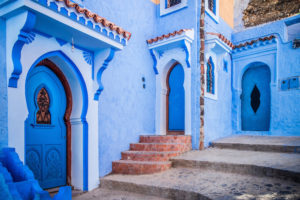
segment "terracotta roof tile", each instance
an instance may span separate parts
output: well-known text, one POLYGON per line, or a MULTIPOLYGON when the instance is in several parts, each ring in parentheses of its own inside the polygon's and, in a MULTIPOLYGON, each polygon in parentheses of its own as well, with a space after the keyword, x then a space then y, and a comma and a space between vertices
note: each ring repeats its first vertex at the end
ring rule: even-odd
POLYGON ((253 40, 242 43, 239 44, 234 46, 233 49, 235 49, 247 46, 247 45, 251 45, 260 41, 265 41, 274 39, 276 37, 273 35, 269 35, 271 36, 268 36, 256 39, 257 40, 253 40))
POLYGON ((207 32, 207 34, 214 35, 218 37, 220 39, 226 44, 230 47, 233 48, 234 48, 234 46, 230 40, 229 40, 223 35, 219 33, 207 32))
POLYGON ((151 44, 160 40, 162 40, 166 38, 168 38, 172 36, 173 37, 177 35, 181 35, 182 33, 187 31, 192 29, 180 29, 182 30, 172 32, 172 33, 161 35, 163 36, 159 36, 152 39, 147 40, 147 43, 150 44, 151 44))
POLYGON ((76 3, 74 3, 69 0, 55 0, 60 2, 63 1, 67 7, 72 8, 73 8, 79 13, 84 13, 87 18, 93 18, 93 20, 97 23, 101 23, 104 27, 108 27, 110 30, 115 31, 119 34, 121 35, 128 40, 131 38, 131 33, 125 30, 111 22, 104 18, 92 12, 87 9, 81 7, 76 3))

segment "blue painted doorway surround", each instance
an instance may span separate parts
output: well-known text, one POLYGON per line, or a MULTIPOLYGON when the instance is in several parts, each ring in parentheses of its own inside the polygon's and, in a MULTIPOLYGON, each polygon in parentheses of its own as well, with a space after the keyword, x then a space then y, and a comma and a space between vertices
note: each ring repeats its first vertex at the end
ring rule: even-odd
POLYGON ((182 67, 179 63, 175 63, 170 69, 167 78, 168 93, 167 96, 167 130, 168 134, 184 134, 184 126, 185 118, 184 120, 185 110, 185 96, 183 84, 184 82, 184 71, 182 67))
POLYGON ((59 186, 66 185, 66 126, 64 120, 64 116, 67 105, 66 94, 63 86, 59 79, 53 71, 44 66, 39 66, 32 69, 29 73, 26 82, 26 97, 28 112, 28 117, 25 122, 25 159, 28 166, 33 172, 36 178, 39 182, 42 188, 51 188, 59 186))
POLYGON ((242 130, 247 131, 269 131, 270 125, 270 71, 268 66, 261 63, 254 63, 244 74, 242 80, 242 88, 241 103, 242 103, 241 107, 242 111, 241 110, 242 118, 242 130))

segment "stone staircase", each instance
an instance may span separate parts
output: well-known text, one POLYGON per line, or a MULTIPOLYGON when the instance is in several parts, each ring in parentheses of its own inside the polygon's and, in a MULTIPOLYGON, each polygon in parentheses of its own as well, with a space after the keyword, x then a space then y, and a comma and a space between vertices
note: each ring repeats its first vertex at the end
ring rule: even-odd
POLYGON ((112 164, 112 172, 116 174, 149 174, 153 173, 168 170, 171 166, 171 162, 168 160, 172 157, 178 156, 184 152, 191 150, 191 136, 173 136, 170 135, 166 136, 140 136, 140 142, 138 143, 130 144, 130 150, 128 151, 122 152, 122 159, 118 161, 114 161, 112 164))
POLYGON ((279 199, 300 199, 300 137, 281 137, 259 136, 236 136, 225 138, 211 143, 211 147, 201 151, 190 151, 176 157, 170 159, 173 168, 159 173, 142 175, 131 175, 113 174, 105 177, 100 180, 100 187, 104 189, 111 189, 139 193, 146 195, 151 195, 171 199, 189 200, 212 199, 279 199))

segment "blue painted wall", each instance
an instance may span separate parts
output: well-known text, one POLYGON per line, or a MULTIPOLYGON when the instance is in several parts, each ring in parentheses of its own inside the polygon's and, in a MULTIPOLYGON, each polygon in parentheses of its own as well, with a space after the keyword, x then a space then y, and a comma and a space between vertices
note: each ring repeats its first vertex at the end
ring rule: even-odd
POLYGON ((6 31, 5 21, 0 18, 0 149, 3 147, 7 146, 8 142, 7 123, 8 116, 7 113, 8 108, 7 107, 7 80, 6 73, 7 75, 6 68, 6 55, 5 51, 6 43, 5 39, 6 31))
POLYGON ((153 69, 153 61, 146 44, 146 40, 152 38, 155 27, 154 23, 156 12, 156 6, 150 1, 131 1, 121 2, 118 0, 104 0, 100 2, 96 0, 84 1, 86 7, 96 12, 101 16, 106 18, 119 26, 132 33, 132 37, 126 47, 121 51, 116 53, 114 58, 109 65, 107 69, 103 74, 102 81, 104 88, 99 100, 99 172, 101 177, 111 172, 112 161, 117 160, 121 158, 121 152, 129 149, 129 143, 138 142, 139 135, 144 134, 153 134, 155 131, 155 75, 153 69), (141 80, 144 76, 145 82, 141 80), (145 90, 143 87, 144 82, 145 84, 145 90))
MULTIPOLYGON (((137 1, 128 1, 120 6, 120 0, 108 0, 100 1, 93 0, 84 2, 85 7, 90 9, 132 33, 132 37, 126 47, 121 52, 117 52, 114 58, 105 72, 103 76, 103 85, 106 87, 100 97, 99 104, 99 168, 100 176, 104 176, 111 171, 111 162, 120 159, 121 155, 120 152, 128 149, 130 143, 138 142, 139 135, 144 134, 154 134, 155 130, 155 74, 153 70, 153 60, 147 47, 146 40, 181 29, 193 28, 195 31, 195 39, 197 36, 197 25, 198 21, 197 16, 197 11, 199 7, 197 0, 189 0, 187 7, 165 16, 161 17, 159 11, 161 6, 154 4, 151 0, 137 1), (142 77, 145 77, 146 88, 143 89, 142 77)), ((199 68, 197 60, 197 39, 192 46, 194 50, 192 53, 192 114, 193 127, 192 134, 194 138, 199 137, 199 68)), ((196 138, 193 142, 193 147, 198 148, 196 138)))
MULTIPOLYGON (((221 137, 232 135, 232 126, 231 122, 232 118, 231 114, 232 100, 232 94, 231 87, 232 81, 231 77, 232 73, 230 57, 229 55, 229 60, 224 69, 224 63, 222 58, 219 63, 214 63, 216 70, 215 79, 219 79, 216 85, 215 83, 215 93, 217 93, 217 100, 209 98, 205 98, 205 123, 204 127, 205 133, 205 146, 208 146, 210 142, 215 140, 221 137)), ((205 24, 205 31, 208 32, 220 33, 226 37, 226 38, 230 39, 233 31, 231 27, 220 17, 218 23, 217 23, 206 13, 205 24)), ((221 57, 218 54, 217 57, 221 57)))
MULTIPOLYGON (((295 135, 299 136, 300 120, 299 114, 300 112, 299 102, 300 96, 300 89, 293 89, 284 91, 280 89, 280 81, 289 77, 300 76, 300 48, 296 49, 292 49, 292 40, 287 35, 293 35, 293 38, 300 38, 300 29, 289 29, 290 25, 300 23, 300 15, 298 15, 293 17, 251 28, 233 34, 232 39, 234 43, 238 43, 255 39, 269 35, 275 35, 277 39, 277 47, 276 70, 276 77, 275 84, 270 86, 273 88, 273 95, 271 95, 271 123, 270 132, 264 133, 270 135, 280 135, 282 136, 295 135)), ((233 106, 236 106, 239 99, 233 98, 233 106)), ((252 61, 256 61, 254 57, 252 61)), ((256 134, 263 134, 261 133, 253 133, 256 134)))

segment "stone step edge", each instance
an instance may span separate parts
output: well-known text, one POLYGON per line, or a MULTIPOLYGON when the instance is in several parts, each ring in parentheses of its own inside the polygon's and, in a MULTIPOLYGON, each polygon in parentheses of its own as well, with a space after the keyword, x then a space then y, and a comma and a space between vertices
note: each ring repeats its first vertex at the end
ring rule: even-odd
POLYGON ((140 137, 191 137, 191 135, 140 135, 140 137))
POLYGON ((124 151, 121 153, 136 154, 171 154, 178 153, 182 154, 182 152, 180 151, 142 151, 130 150, 126 150, 128 151, 124 151))
POLYGON ((263 144, 254 144, 240 143, 236 143, 212 142, 210 146, 214 148, 225 149, 245 150, 258 151, 269 152, 273 152, 292 153, 300 153, 300 146, 282 145, 277 145, 271 144, 273 145, 263 144))
POLYGON ((116 160, 118 161, 114 161, 111 163, 115 163, 130 164, 138 164, 149 165, 153 165, 153 164, 157 165, 161 165, 168 164, 166 165, 173 163, 170 161, 143 161, 127 160, 116 160))
POLYGON ((172 163, 172 167, 179 168, 193 168, 206 169, 228 173, 244 174, 261 177, 262 176, 282 179, 286 180, 290 180, 295 182, 300 183, 300 173, 288 170, 281 169, 264 166, 255 165, 247 164, 229 163, 221 162, 199 161, 193 160, 177 159, 169 158, 172 163))
POLYGON ((209 200, 211 199, 207 197, 199 193, 198 193, 191 191, 181 190, 176 188, 160 187, 158 186, 144 185, 133 183, 122 181, 112 180, 107 177, 100 179, 100 186, 101 188, 118 190, 137 193, 142 194, 172 199, 177 200, 187 199, 192 200, 209 200))
POLYGON ((190 144, 182 143, 144 143, 138 142, 140 143, 131 143, 129 144, 134 144, 149 145, 188 145, 190 144))

